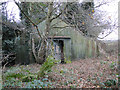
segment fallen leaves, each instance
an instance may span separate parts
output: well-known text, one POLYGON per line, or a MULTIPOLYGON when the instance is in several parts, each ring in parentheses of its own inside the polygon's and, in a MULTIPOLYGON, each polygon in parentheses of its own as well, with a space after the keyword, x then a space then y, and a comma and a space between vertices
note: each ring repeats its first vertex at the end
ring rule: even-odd
MULTIPOLYGON (((85 88, 99 88, 102 86, 98 85, 100 82, 104 82, 107 78, 108 77, 112 77, 110 78, 116 79, 115 75, 111 74, 112 73, 116 73, 116 71, 112 71, 111 73, 111 68, 110 70, 109 65, 110 61, 109 61, 105 58, 94 58, 92 59, 80 60, 72 62, 72 63, 68 65, 68 64, 61 65, 60 63, 59 67, 55 66, 57 67, 53 67, 55 68, 59 71, 60 70, 65 70, 66 68, 66 73, 61 73, 63 74, 59 77, 56 78, 65 77, 59 80, 62 80, 58 82, 66 82, 67 79, 68 83, 67 85, 65 84, 61 84, 66 86, 68 87, 72 87, 76 86, 74 87, 85 88), (100 63, 100 61, 103 61, 103 64, 100 63), (69 83, 70 80, 73 83, 69 83), (71 78, 72 77, 74 78, 71 78)), ((116 60, 112 58, 114 57, 108 57, 112 59, 110 60, 116 60)), ((59 76, 59 73, 56 74, 59 76)))
MULTIPOLYGON (((59 64, 55 65, 52 69, 52 71, 50 74, 49 73, 47 77, 52 83, 52 87, 57 88, 98 88, 102 87, 102 85, 104 86, 102 82, 104 82, 108 80, 109 79, 117 79, 116 76, 116 70, 112 70, 110 67, 111 63, 116 62, 117 58, 110 56, 109 57, 109 61, 108 58, 103 57, 99 58, 95 58, 87 59, 89 58, 82 60, 83 59, 76 61, 71 62, 73 63, 65 64, 59 64)), ((23 68, 23 69, 25 68, 29 70, 31 71, 29 72, 36 73, 38 70, 39 72, 40 65, 38 64, 32 64, 30 65, 26 65, 28 66, 24 65, 23 65, 18 68, 23 68)), ((17 70, 18 73, 21 70, 17 70)), ((24 87, 24 84, 23 85, 24 87)))

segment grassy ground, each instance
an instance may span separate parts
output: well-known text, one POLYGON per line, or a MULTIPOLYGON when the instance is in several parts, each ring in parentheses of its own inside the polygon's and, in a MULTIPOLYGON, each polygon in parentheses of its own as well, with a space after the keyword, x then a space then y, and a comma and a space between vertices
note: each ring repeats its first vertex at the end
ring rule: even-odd
MULTIPOLYGON (((64 64, 57 64, 52 68, 52 72, 47 75, 43 78, 47 78, 46 81, 51 83, 48 85, 45 84, 44 87, 49 87, 66 88, 90 88, 111 87, 116 87, 116 85, 115 85, 118 80, 117 79, 117 59, 118 61, 117 56, 110 56, 108 57, 94 58, 74 61, 72 63, 64 64)), ((27 75, 29 73, 23 70, 29 70, 29 72, 36 73, 38 72, 40 67, 42 67, 38 64, 32 64, 30 65, 20 65, 22 66, 17 65, 13 67, 9 68, 5 68, 3 71, 3 76, 8 75, 5 73, 21 73, 21 72, 27 75)), ((15 88, 21 87, 25 87, 26 84, 25 83, 20 81, 23 84, 21 84, 17 86, 16 84, 15 88), (21 85, 23 86, 20 86, 21 85)), ((3 77, 3 85, 4 87, 8 87, 6 83, 6 78, 3 77)), ((15 80, 20 80, 20 78, 16 78, 15 80)), ((9 86, 12 85, 12 83, 9 83, 9 86)), ((30 88, 29 86, 28 88, 30 88)))

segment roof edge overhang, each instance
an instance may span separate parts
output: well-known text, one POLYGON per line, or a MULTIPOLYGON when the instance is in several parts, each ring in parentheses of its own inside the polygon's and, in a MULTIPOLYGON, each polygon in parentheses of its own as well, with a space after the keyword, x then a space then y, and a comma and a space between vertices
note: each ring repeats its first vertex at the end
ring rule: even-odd
POLYGON ((71 39, 70 36, 48 36, 48 39, 71 39))

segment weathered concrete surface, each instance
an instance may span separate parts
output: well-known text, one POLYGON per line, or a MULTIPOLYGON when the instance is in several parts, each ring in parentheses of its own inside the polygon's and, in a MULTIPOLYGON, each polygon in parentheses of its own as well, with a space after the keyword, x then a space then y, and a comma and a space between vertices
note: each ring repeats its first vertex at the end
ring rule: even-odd
MULTIPOLYGON (((73 28, 71 27, 63 21, 59 19, 55 19, 52 23, 51 26, 55 27, 51 29, 49 35, 50 36, 55 35, 57 33, 56 37, 57 36, 70 36, 71 39, 69 40, 65 39, 67 40, 64 40, 64 53, 65 57, 69 58, 70 59, 76 59, 90 57, 94 57, 98 55, 98 49, 97 45, 95 41, 89 38, 87 38, 83 36, 77 31, 73 28), (61 28, 64 27, 66 28, 61 28)), ((44 33, 45 27, 45 21, 44 21, 38 25, 39 29, 42 33, 44 33)))

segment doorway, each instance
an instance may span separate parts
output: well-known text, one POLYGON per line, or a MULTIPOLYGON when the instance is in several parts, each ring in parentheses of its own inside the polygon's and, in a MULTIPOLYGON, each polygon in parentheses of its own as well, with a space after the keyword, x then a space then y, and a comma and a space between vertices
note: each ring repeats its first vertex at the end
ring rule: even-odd
POLYGON ((54 50, 55 54, 54 58, 57 60, 61 60, 61 63, 64 63, 64 41, 62 40, 53 40, 54 42, 54 50))

